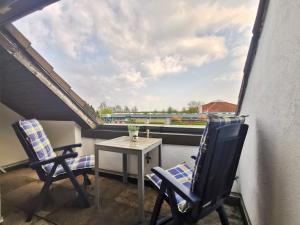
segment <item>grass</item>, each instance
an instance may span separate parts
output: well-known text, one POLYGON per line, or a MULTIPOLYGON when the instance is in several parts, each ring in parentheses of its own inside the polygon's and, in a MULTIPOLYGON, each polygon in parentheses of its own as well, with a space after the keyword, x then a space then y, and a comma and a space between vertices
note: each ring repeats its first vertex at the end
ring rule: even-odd
MULTIPOLYGON (((199 126, 205 126, 206 124, 206 122, 204 121, 199 121, 201 120, 195 121, 185 120, 181 120, 173 119, 175 120, 171 120, 171 125, 182 125, 199 126)), ((166 125, 166 120, 162 119, 151 119, 149 122, 149 124, 158 125, 166 125)), ((147 124, 147 120, 145 119, 132 119, 127 123, 132 124, 147 124)))

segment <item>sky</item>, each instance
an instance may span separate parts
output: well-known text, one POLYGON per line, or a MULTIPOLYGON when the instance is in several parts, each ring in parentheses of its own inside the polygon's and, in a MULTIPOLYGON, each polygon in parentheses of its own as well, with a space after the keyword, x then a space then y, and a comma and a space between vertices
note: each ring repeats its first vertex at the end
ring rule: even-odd
POLYGON ((103 101, 108 105, 137 106, 139 110, 162 110, 170 106, 180 109, 187 106, 189 101, 199 101, 207 103, 217 99, 237 103, 238 96, 242 78, 244 65, 252 33, 251 33, 259 0, 175 0, 171 1, 161 0, 98 0, 94 1, 86 0, 62 0, 13 23, 29 39, 33 47, 53 66, 55 71, 72 86, 73 90, 96 109, 103 101))

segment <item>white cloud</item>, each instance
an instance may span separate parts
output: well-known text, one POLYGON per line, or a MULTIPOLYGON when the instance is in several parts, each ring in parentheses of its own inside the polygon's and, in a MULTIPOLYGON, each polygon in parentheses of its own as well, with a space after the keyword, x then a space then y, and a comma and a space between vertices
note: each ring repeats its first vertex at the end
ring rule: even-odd
POLYGON ((145 81, 140 72, 139 72, 132 70, 133 71, 128 71, 120 74, 119 77, 122 79, 124 79, 131 84, 137 87, 141 87, 143 86, 145 81))
MULTIPOLYGON (((64 0, 51 5, 40 11, 26 17, 15 24, 24 33, 38 50, 51 56, 54 68, 59 64, 60 74, 85 98, 93 104, 104 96, 111 96, 111 100, 133 96, 132 88, 139 93, 143 93, 140 89, 161 77, 175 74, 188 73, 191 69, 198 68, 229 56, 233 58, 231 65, 235 71, 241 65, 244 59, 245 51, 239 48, 231 49, 227 46, 225 31, 229 29, 239 35, 241 39, 248 40, 256 8, 252 4, 248 4, 249 0, 241 2, 230 0, 223 1, 217 0, 162 1, 158 0, 109 1, 103 0, 94 1, 84 0, 64 0), (67 63, 62 65, 62 60, 67 63)), ((236 45, 244 48, 240 43, 236 45)))
POLYGON ((248 49, 249 47, 246 45, 241 45, 239 46, 238 46, 233 49, 232 50, 232 55, 233 59, 231 63, 232 67, 238 70, 242 71, 243 68, 246 60, 248 49))
POLYGON ((215 81, 223 81, 228 82, 237 81, 241 81, 243 76, 243 73, 241 72, 236 72, 234 73, 226 74, 218 76, 213 79, 215 81))
POLYGON ((154 102, 161 101, 161 97, 157 96, 150 95, 146 95, 145 98, 146 101, 150 102, 154 102))
POLYGON ((185 66, 181 64, 179 57, 168 56, 163 58, 157 56, 152 59, 148 61, 142 63, 142 64, 149 74, 150 75, 156 77, 163 75, 168 74, 176 73, 186 71, 186 67, 185 66))

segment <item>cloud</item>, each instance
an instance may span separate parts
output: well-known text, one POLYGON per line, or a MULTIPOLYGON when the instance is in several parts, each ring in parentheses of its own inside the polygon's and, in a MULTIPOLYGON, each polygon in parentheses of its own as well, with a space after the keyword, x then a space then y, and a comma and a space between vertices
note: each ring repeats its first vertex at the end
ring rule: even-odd
POLYGON ((232 57, 231 64, 235 72, 243 62, 245 53, 244 48, 249 38, 255 12, 255 7, 250 0, 241 2, 230 0, 211 0, 201 1, 195 0, 170 2, 157 0, 110 1, 102 0, 95 1, 83 0, 64 0, 51 5, 14 23, 29 38, 35 48, 45 56, 50 57, 53 65, 75 90, 93 104, 105 96, 110 96, 113 101, 120 101, 115 99, 123 99, 122 95, 129 98, 133 96, 129 90, 135 89, 137 93, 142 93, 142 89, 164 76, 188 74, 193 69, 212 64, 227 57, 232 57), (228 46, 228 30, 246 42, 232 42, 236 47, 228 46))
POLYGON ((237 70, 238 70, 242 71, 245 63, 246 61, 247 54, 248 50, 248 46, 246 45, 241 45, 232 49, 232 53, 231 53, 233 60, 232 58, 231 66, 237 70))
POLYGON ((133 71, 128 71, 120 74, 119 77, 122 79, 124 79, 131 84, 137 87, 141 87, 143 86, 145 81, 140 72, 139 72, 132 70, 133 71))
POLYGON ((180 59, 178 57, 168 56, 162 58, 162 57, 157 56, 152 59, 148 61, 142 63, 142 64, 148 73, 150 75, 156 77, 163 75, 168 74, 176 73, 186 71, 186 67, 180 63, 180 59))
POLYGON ((228 82, 237 81, 241 81, 243 76, 242 72, 236 72, 234 73, 226 74, 215 77, 213 80, 219 82, 219 81, 228 82))

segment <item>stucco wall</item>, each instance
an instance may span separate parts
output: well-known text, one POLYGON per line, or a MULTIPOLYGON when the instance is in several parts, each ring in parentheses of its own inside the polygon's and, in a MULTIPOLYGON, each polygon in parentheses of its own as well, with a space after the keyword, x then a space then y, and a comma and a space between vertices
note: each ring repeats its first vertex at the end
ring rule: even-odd
MULTIPOLYGON (((40 121, 50 141, 53 148, 67 145, 72 144, 81 143, 81 127, 74 122, 72 121, 40 121)), ((76 151, 81 155, 83 154, 81 148, 77 148, 76 151)))
MULTIPOLYGON (((0 104, 0 166, 6 166, 18 163, 27 159, 25 152, 20 144, 12 127, 11 126, 12 123, 20 119, 24 118, 1 103, 0 104)), ((53 147, 63 146, 68 144, 81 143, 81 128, 75 122, 71 121, 41 121, 46 133, 50 140, 53 147)), ((79 154, 83 154, 80 147, 77 151, 79 154)))
POLYGON ((18 141, 14 131, 12 127, 11 126, 12 123, 20 119, 23 119, 23 117, 19 115, 4 105, 0 103, 0 166, 3 166, 13 164, 27 159, 26 155, 21 145, 18 141))
POLYGON ((300 118, 300 19, 300 0, 285 1, 277 0, 271 0, 269 6, 262 34, 242 106, 241 113, 251 115, 247 120, 250 126, 241 159, 239 169, 241 182, 240 186, 242 195, 251 220, 253 225, 293 225, 300 224, 300 118))

